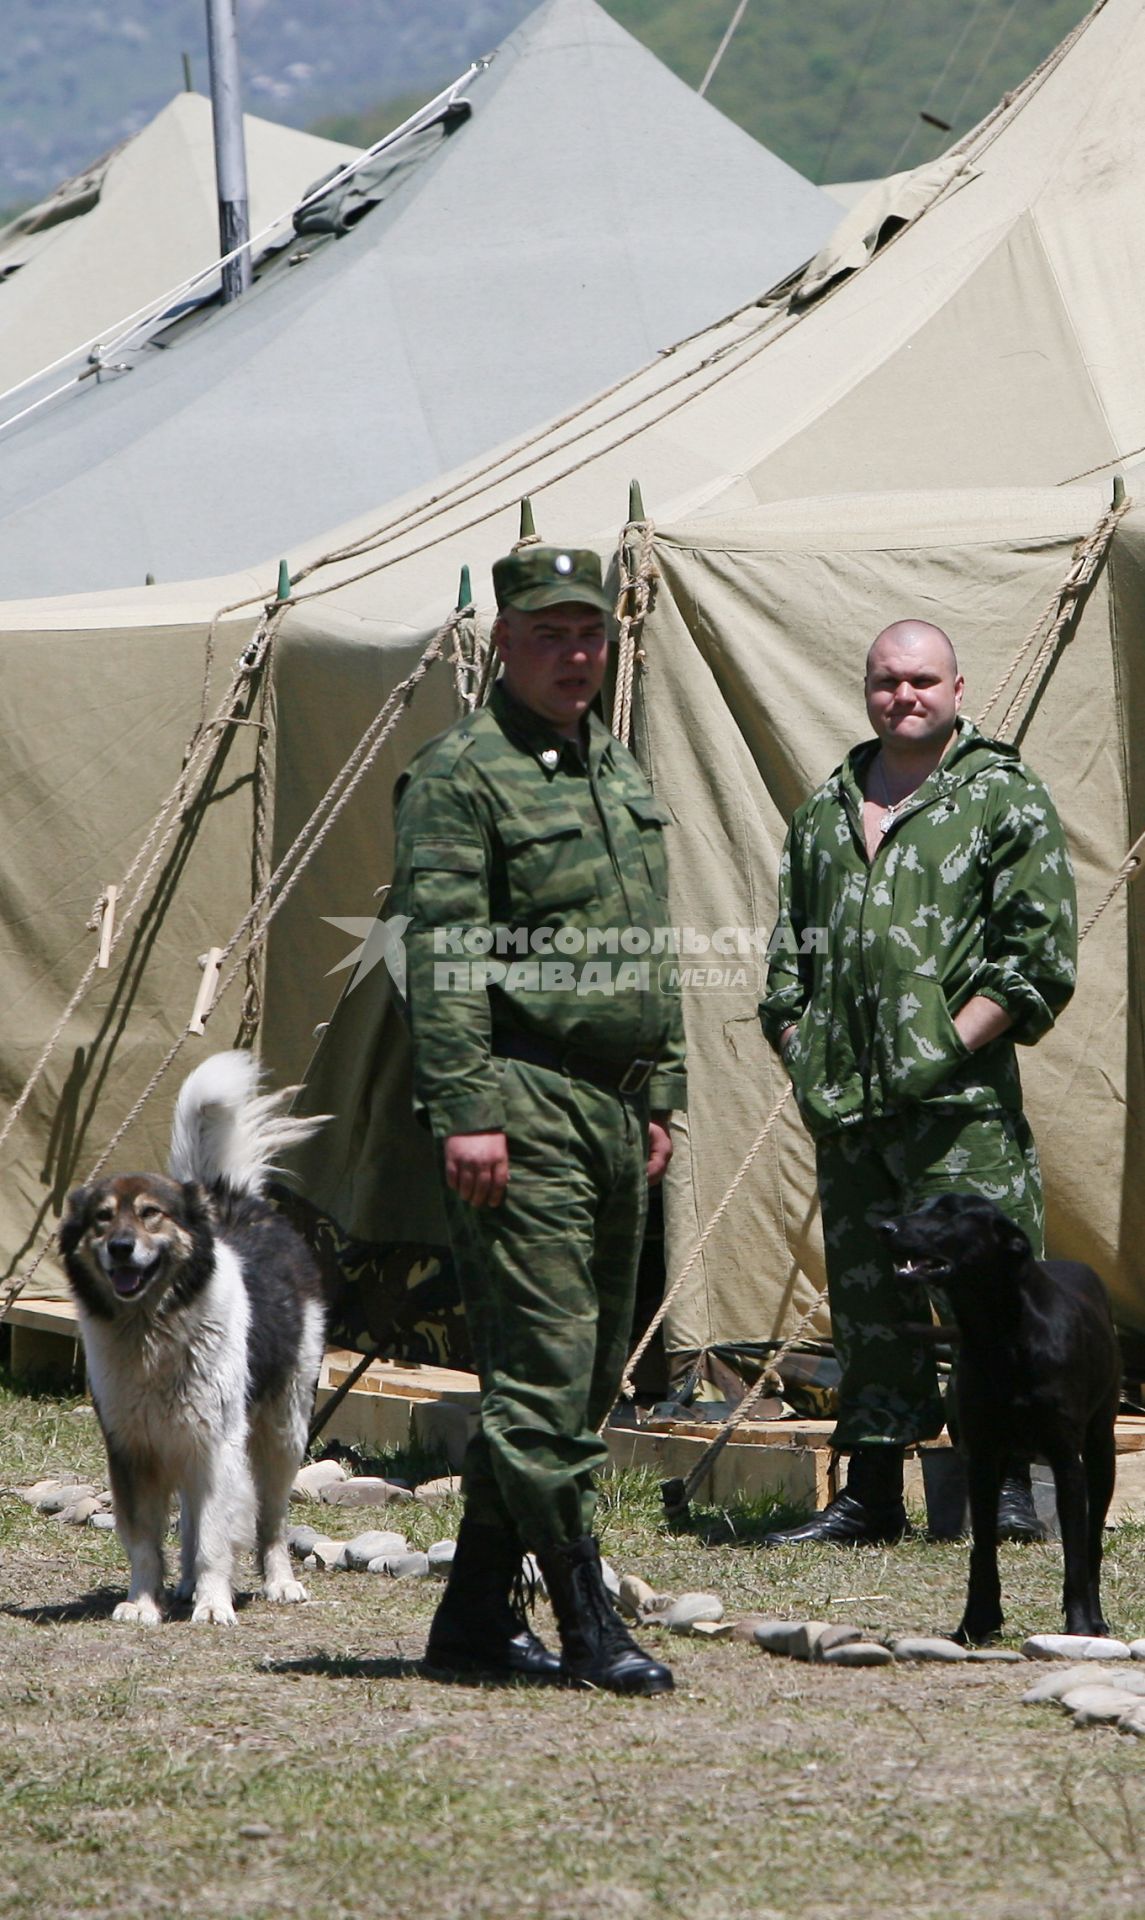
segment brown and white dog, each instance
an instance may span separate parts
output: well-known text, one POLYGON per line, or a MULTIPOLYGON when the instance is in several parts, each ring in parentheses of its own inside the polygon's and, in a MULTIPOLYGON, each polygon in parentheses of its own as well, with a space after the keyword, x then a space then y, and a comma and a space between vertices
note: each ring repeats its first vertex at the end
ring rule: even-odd
POLYGON ((276 1154, 313 1133, 322 1121, 284 1116, 285 1094, 259 1094, 259 1070, 249 1054, 235 1051, 210 1056, 183 1083, 173 1119, 168 1176, 132 1173, 104 1180, 69 1195, 59 1240, 78 1310, 92 1396, 106 1443, 117 1530, 130 1562, 129 1596, 114 1609, 114 1620, 151 1625, 160 1621, 164 1587, 163 1543, 173 1495, 180 1498, 181 1578, 176 1598, 192 1603, 192 1621, 232 1625, 235 1546, 254 1544, 267 1600, 290 1603, 307 1597, 292 1571, 284 1538, 289 1489, 303 1455, 324 1342, 324 1314, 318 1267, 301 1237, 262 1196, 276 1154))

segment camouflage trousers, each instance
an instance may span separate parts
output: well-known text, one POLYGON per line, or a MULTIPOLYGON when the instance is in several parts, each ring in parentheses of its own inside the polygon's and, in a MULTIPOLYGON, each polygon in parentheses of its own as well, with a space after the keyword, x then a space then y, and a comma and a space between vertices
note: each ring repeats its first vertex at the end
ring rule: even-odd
POLYGON ((482 1391, 479 1428, 468 1446, 462 1475, 466 1514, 474 1521, 515 1531, 525 1549, 536 1551, 569 1542, 590 1531, 595 1507, 594 1474, 608 1459, 597 1431, 617 1396, 631 1336, 637 1267, 647 1208, 647 1100, 627 1100, 581 1081, 515 1059, 501 1062, 511 1177, 501 1206, 476 1210, 445 1191, 449 1231, 482 1391))
MULTIPOLYGON (((828 1136, 817 1143, 817 1168, 825 1246, 833 1340, 842 1372, 834 1445, 844 1452, 869 1443, 905 1444, 938 1435, 946 1418, 937 1379, 933 1343, 920 1331, 931 1319, 927 1293, 897 1281, 876 1225, 936 1194, 965 1192, 990 1198, 1027 1234, 1038 1257, 1043 1247, 1043 1194, 1036 1148, 1024 1116, 997 1111, 984 1115, 922 1111, 828 1136)), ((934 1302, 945 1321, 950 1317, 938 1292, 934 1302)))

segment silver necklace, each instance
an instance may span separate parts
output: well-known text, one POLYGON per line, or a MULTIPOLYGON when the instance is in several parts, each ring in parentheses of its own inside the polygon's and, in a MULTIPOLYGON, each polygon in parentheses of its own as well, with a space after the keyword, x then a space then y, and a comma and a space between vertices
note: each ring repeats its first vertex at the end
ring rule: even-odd
POLYGON ((876 767, 886 804, 886 810, 879 820, 880 837, 885 837, 894 823, 899 813, 913 798, 915 789, 905 795, 897 802, 891 802, 885 771, 880 757, 877 762, 876 767))

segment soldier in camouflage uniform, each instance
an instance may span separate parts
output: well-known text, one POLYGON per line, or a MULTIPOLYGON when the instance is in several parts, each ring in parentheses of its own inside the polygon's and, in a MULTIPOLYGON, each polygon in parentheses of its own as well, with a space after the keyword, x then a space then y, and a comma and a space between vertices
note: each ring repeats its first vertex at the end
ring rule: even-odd
MULTIPOLYGON (((931 1343, 920 1330, 918 1303, 899 1287, 876 1228, 879 1221, 942 1191, 977 1193, 994 1200, 1041 1251, 1044 1201, 1035 1146, 1023 1113, 1015 1046, 1040 1040, 1073 993, 1076 964, 1075 892, 1061 827, 1048 793, 1011 747, 989 740, 959 714, 964 685, 948 638, 928 623, 904 620, 883 631, 868 654, 865 699, 877 739, 859 745, 792 819, 781 865, 779 914, 761 1019, 765 1033, 784 1058, 804 1122, 815 1139, 834 1342, 842 1371, 835 1445, 851 1455, 846 1491, 805 1526, 770 1535, 770 1541, 893 1541, 906 1529, 902 1492, 903 1445, 938 1434, 944 1421, 931 1343)), ((1041 1537, 1030 1500, 1028 1464, 1015 1461, 1006 1470, 998 1521, 1006 1538, 1041 1537)))
POLYGON ((492 633, 504 667, 489 702, 419 753, 399 787, 395 881, 389 907, 410 917, 405 936, 416 1109, 438 1141, 449 1230, 482 1388, 480 1425, 464 1460, 465 1510, 452 1572, 426 1647, 429 1665, 568 1679, 633 1694, 668 1690, 672 1674, 633 1643, 606 1594, 592 1528, 595 1472, 608 1458, 597 1432, 618 1392, 628 1345, 649 1181, 661 1178, 671 1152, 670 1111, 685 1104, 681 1002, 653 956, 654 930, 668 920, 664 828, 670 820, 630 755, 590 710, 607 665, 606 598, 595 553, 533 545, 494 566, 498 616, 492 633), (538 1555, 563 1642, 560 1663, 528 1629, 514 1585, 525 1549, 538 1555))

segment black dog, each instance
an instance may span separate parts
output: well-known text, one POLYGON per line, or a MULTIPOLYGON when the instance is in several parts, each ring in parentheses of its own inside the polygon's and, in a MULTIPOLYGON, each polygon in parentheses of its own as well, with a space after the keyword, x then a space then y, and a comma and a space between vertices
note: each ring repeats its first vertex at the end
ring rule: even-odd
POLYGON ((1072 1261, 1035 1261, 1028 1239, 992 1202, 975 1196, 950 1194, 927 1200, 915 1213, 883 1225, 899 1278, 943 1289, 962 1337, 955 1388, 962 1447, 968 1458, 972 1540, 967 1603, 955 1639, 962 1644, 985 1641, 1003 1625, 996 1543, 997 1504, 1004 1460, 1012 1453, 1046 1458, 1053 1470, 1064 1555, 1064 1607, 1067 1633, 1106 1636, 1099 1591, 1103 1527, 1115 1480, 1115 1420, 1120 1398, 1120 1356, 1105 1288, 1092 1268, 1072 1261))

